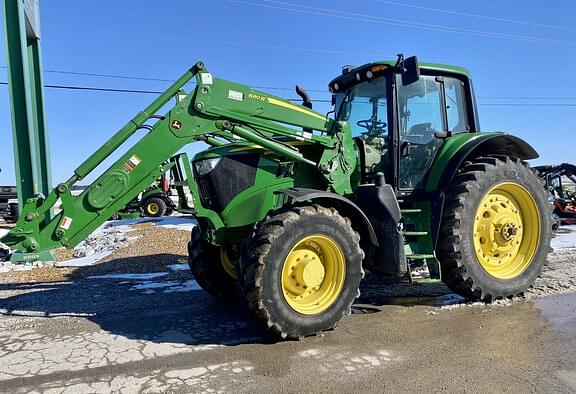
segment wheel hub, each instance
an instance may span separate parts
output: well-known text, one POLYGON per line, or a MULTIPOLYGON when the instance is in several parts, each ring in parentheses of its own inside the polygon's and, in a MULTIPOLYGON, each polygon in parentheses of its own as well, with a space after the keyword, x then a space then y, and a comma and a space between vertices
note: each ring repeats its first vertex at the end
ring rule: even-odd
POLYGON ((509 222, 501 226, 500 233, 502 238, 508 243, 514 240, 515 237, 518 232, 518 228, 514 223, 510 222, 509 222))
POLYGON ((290 291, 296 294, 311 293, 319 288, 323 281, 325 276, 325 269, 321 261, 321 257, 316 251, 310 250, 298 250, 291 254, 287 263, 291 272, 288 282, 286 283, 290 291))

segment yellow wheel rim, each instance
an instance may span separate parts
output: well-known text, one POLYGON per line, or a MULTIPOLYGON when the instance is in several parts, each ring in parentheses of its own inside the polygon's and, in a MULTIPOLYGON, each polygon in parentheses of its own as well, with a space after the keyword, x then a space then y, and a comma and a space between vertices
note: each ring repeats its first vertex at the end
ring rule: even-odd
POLYGON ((160 210, 160 208, 158 204, 156 203, 149 203, 146 207, 147 213, 151 215, 153 215, 157 214, 160 210))
POLYGON ((341 248, 335 241, 325 235, 313 235, 300 240, 290 251, 285 259, 282 270, 282 289, 286 301, 294 310, 302 314, 311 315, 323 312, 336 302, 343 288, 346 272, 345 258, 341 248))
POLYGON ((540 217, 538 208, 532 195, 523 187, 515 183, 506 183, 497 184, 483 197, 477 209, 474 224, 474 246, 476 257, 486 272, 497 279, 506 280, 516 278, 530 266, 538 248, 540 236, 540 217))
POLYGON ((234 262, 230 259, 227 251, 225 247, 220 247, 220 257, 221 263, 225 271, 228 275, 234 279, 237 279, 236 268, 234 262))

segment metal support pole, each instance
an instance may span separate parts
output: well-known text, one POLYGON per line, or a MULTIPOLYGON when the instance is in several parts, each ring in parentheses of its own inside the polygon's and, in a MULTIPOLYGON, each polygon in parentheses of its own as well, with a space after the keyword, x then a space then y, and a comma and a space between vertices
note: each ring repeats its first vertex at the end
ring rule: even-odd
POLYGON ((8 67, 10 100, 11 106, 16 176, 19 204, 21 210, 25 200, 38 193, 48 195, 51 189, 51 182, 49 148, 44 115, 44 98, 42 68, 40 44, 38 0, 4 0, 5 41, 7 53, 8 67))

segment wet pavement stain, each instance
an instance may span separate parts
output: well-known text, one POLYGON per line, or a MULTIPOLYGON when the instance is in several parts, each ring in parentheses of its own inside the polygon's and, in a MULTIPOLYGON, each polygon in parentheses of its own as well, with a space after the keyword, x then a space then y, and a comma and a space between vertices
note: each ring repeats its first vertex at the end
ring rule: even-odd
POLYGON ((576 333, 576 293, 564 294, 564 295, 544 297, 535 301, 536 306, 541 309, 545 318, 552 323, 553 327, 562 330, 572 331, 576 333))
POLYGON ((547 343, 548 347, 554 355, 554 362, 556 366, 555 374, 571 392, 576 392, 576 293, 571 293, 562 295, 546 297, 536 300, 535 305, 542 313, 543 318, 549 323, 549 329, 544 335, 544 339, 547 343))

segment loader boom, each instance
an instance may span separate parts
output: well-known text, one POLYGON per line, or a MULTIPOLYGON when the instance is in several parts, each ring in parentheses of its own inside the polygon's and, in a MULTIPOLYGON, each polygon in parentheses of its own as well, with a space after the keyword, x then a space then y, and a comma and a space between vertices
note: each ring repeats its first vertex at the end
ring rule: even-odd
MULTIPOLYGON (((46 197, 36 196, 25 201, 21 216, 15 227, 0 241, 12 250, 12 261, 52 260, 51 250, 60 247, 74 247, 130 201, 147 186, 167 170, 170 165, 169 158, 189 143, 203 141, 212 146, 220 146, 232 141, 248 141, 289 160, 306 164, 327 178, 335 160, 342 164, 338 171, 349 172, 355 167, 355 156, 347 152, 353 152, 350 134, 341 132, 346 123, 336 122, 303 106, 254 90, 247 86, 215 78, 209 73, 202 62, 198 62, 146 108, 133 118, 109 140, 79 166, 69 180, 60 184, 46 197), (72 186, 86 177, 141 128, 150 131, 134 145, 78 196, 71 195, 72 186), (299 140, 322 145, 324 154, 316 161, 309 159, 295 147, 278 140, 278 136, 291 140, 299 140), (51 219, 44 218, 59 199, 63 210, 51 219), (164 116, 157 116, 157 112, 173 99, 177 102, 164 116), (188 94, 182 89, 193 79, 197 80, 194 89, 188 94), (155 120, 152 125, 146 123, 155 120)), ((210 217, 218 226, 219 216, 200 205, 197 186, 192 181, 191 190, 195 204, 203 215, 210 217)), ((333 185, 336 191, 343 194, 352 192, 348 181, 333 185)))

